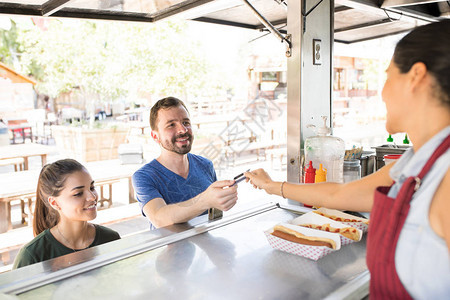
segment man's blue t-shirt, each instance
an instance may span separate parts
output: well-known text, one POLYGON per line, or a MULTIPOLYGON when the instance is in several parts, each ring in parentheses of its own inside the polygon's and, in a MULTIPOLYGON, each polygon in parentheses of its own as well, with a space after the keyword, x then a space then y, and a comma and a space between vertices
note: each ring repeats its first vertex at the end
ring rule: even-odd
MULTIPOLYGON (((205 191, 213 182, 217 181, 216 174, 211 161, 203 157, 188 153, 189 167, 189 173, 186 179, 169 170, 155 159, 150 162, 135 172, 132 178, 134 187, 141 209, 143 215, 145 215, 142 209, 149 201, 156 198, 163 198, 167 204, 172 204, 182 202, 190 199, 205 191)), ((207 213, 206 210, 203 214, 207 213)))

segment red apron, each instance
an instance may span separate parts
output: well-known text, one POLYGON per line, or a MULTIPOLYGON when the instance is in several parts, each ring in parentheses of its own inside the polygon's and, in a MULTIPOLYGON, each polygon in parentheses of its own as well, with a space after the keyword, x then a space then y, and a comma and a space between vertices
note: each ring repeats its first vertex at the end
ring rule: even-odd
POLYGON ((420 186, 422 180, 437 159, 450 148, 450 136, 448 136, 435 151, 417 176, 407 178, 400 189, 395 199, 386 196, 391 188, 386 186, 378 187, 375 192, 374 201, 370 217, 370 225, 367 242, 367 256, 366 260, 371 277, 369 299, 412 299, 401 282, 396 271, 395 264, 395 253, 396 247, 401 230, 407 217, 410 206, 410 201, 414 193, 420 186))

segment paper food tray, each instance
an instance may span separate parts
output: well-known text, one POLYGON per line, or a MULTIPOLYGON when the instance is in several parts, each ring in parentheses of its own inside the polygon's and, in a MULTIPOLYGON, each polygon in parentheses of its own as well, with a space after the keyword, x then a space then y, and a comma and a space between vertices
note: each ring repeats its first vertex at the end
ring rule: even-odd
POLYGON ((363 232, 367 232, 368 228, 369 220, 351 215, 338 210, 324 208, 322 207, 316 210, 320 212, 337 217, 340 217, 344 219, 349 219, 347 218, 361 220, 361 222, 351 222, 339 221, 342 223, 349 226, 362 230, 363 232))
POLYGON ((265 231, 266 238, 271 246, 276 249, 293 254, 305 257, 312 260, 316 261, 321 258, 328 254, 338 250, 341 248, 340 238, 335 234, 327 232, 315 230, 309 228, 301 227, 290 224, 284 223, 278 224, 289 228, 297 231, 305 235, 310 236, 323 237, 331 239, 335 241, 336 245, 336 250, 334 250, 324 246, 314 246, 304 245, 288 241, 277 237, 272 235, 273 227, 265 231))
MULTIPOLYGON (((312 212, 309 212, 289 222, 294 225, 311 224, 321 225, 328 224, 332 227, 337 228, 345 228, 349 226, 340 222, 335 221, 312 212)), ((355 240, 350 239, 339 234, 335 233, 340 237, 341 241, 341 245, 346 245, 355 242, 355 240)), ((359 233, 359 241, 361 240, 363 233, 361 229, 355 228, 359 233)), ((321 230, 317 229, 313 229, 316 230, 321 230)))

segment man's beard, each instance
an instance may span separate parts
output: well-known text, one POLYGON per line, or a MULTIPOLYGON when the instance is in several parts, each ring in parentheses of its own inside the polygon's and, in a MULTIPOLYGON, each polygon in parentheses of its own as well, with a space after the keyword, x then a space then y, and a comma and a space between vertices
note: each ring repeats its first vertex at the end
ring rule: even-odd
POLYGON ((161 144, 162 147, 167 150, 179 154, 186 154, 190 152, 192 145, 193 140, 193 136, 189 133, 184 133, 186 134, 179 135, 172 138, 170 142, 167 140, 162 143, 161 144), (180 138, 186 138, 184 137, 188 137, 188 139, 189 143, 180 147, 179 148, 176 144, 176 140, 180 138))

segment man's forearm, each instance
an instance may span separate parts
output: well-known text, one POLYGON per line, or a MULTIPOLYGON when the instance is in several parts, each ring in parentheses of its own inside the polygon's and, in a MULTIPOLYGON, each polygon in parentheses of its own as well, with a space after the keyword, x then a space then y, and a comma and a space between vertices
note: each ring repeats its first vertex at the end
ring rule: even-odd
POLYGON ((199 215, 209 208, 204 202, 202 198, 204 193, 202 193, 188 200, 181 202, 167 205, 163 205, 157 209, 152 213, 146 214, 149 218, 153 225, 158 228, 174 224, 186 222, 199 215))
POLYGON ((193 218, 199 215, 208 209, 212 207, 226 211, 233 207, 237 200, 237 186, 230 186, 234 183, 233 179, 213 182, 205 191, 190 199, 179 203, 167 205, 163 198, 159 198, 153 199, 144 206, 144 212, 149 218, 152 223, 155 227, 161 227, 188 221, 193 218))

